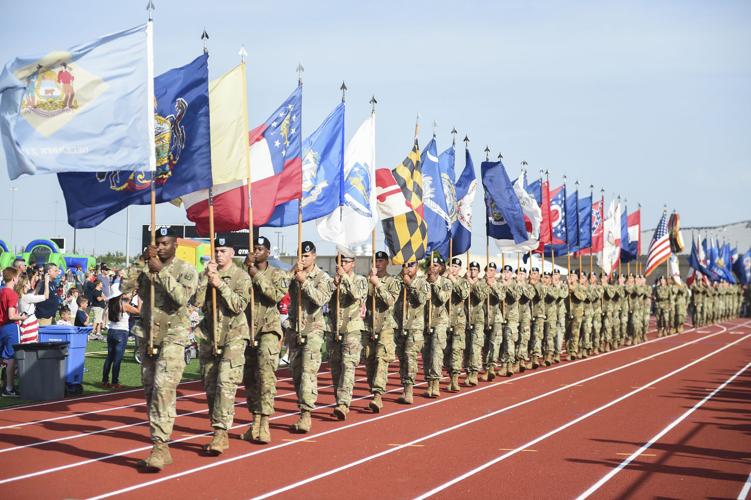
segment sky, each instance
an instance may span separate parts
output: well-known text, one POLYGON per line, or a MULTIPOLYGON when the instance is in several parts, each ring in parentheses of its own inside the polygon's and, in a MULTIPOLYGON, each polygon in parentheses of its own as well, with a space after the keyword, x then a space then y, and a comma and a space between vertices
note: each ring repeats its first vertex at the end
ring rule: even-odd
MULTIPOLYGON (((632 211, 640 202, 644 228, 656 226, 664 205, 679 212, 684 226, 712 226, 751 218, 751 62, 751 3, 745 1, 442 1, 311 1, 262 2, 246 0, 155 0, 155 73, 191 62, 203 50, 200 36, 204 28, 209 33, 210 78, 217 77, 239 63, 238 51, 243 44, 248 52, 248 96, 251 128, 263 122, 297 84, 297 63, 304 65, 303 134, 311 133, 339 101, 342 80, 347 86, 346 136, 348 140, 370 111, 369 98, 377 97, 376 165, 393 167, 405 157, 412 144, 416 115, 421 114, 420 144, 426 145, 435 127, 439 151, 451 146, 451 128, 458 129, 457 173, 465 166, 461 140, 467 134, 477 173, 487 144, 494 159, 500 151, 511 178, 518 176, 521 162, 527 160, 530 180, 548 169, 552 186, 578 179, 584 195, 593 184, 596 197, 604 188, 606 202, 620 193, 632 211)), ((37 0, 32 5, 5 0, 0 25, 0 65, 20 57, 62 49, 145 22, 147 0, 109 1, 37 0)), ((68 225, 64 200, 55 176, 25 176, 10 183, 4 156, 0 153, 0 236, 17 247, 35 238, 65 236, 72 251, 73 229, 68 225)), ((93 229, 76 231, 79 254, 126 250, 126 215, 123 211, 93 229)), ((130 253, 140 248, 141 225, 149 222, 149 207, 130 207, 130 253)), ((275 245, 283 239, 286 251, 294 251, 297 229, 260 229, 275 245)), ((480 191, 475 201, 473 247, 484 247, 483 201, 480 191)), ((183 210, 168 204, 157 206, 157 223, 188 223, 183 210)), ((313 222, 303 227, 303 238, 320 242, 313 222)), ((319 244, 319 253, 332 253, 332 245, 319 244)))

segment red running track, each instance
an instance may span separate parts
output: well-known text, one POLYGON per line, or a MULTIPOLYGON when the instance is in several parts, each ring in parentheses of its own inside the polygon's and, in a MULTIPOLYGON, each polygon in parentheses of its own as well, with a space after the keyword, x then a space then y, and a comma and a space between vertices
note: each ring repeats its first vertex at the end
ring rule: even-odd
MULTIPOLYGON (((178 401, 178 413, 195 413, 177 418, 172 451, 175 463, 160 474, 142 474, 133 466, 148 450, 148 428, 141 423, 145 416, 136 393, 94 401, 65 400, 58 409, 70 418, 13 428, 6 426, 56 416, 55 405, 0 412, 0 487, 5 498, 77 498, 114 495, 133 497, 245 498, 270 493, 292 496, 339 498, 365 496, 414 497, 433 490, 440 497, 500 496, 543 497, 552 495, 570 497, 581 494, 700 400, 748 363, 751 344, 749 324, 739 320, 653 341, 595 357, 525 373, 431 400, 417 396, 415 406, 396 405, 398 377, 392 376, 384 414, 371 415, 363 398, 353 403, 353 410, 346 422, 334 421, 328 408, 315 412, 313 432, 305 437, 289 433, 285 427, 295 420, 296 407, 290 381, 281 382, 272 427, 273 444, 259 447, 233 438, 230 450, 219 457, 203 457, 199 447, 207 441, 206 401, 197 384, 184 389, 191 395, 178 401), (68 440, 8 449, 64 437, 68 440)), ((748 415, 750 411, 749 372, 745 371, 595 491, 594 497, 638 496, 738 496, 751 470, 748 415)), ((247 412, 240 403, 236 417, 237 431, 247 424, 247 412)), ((319 405, 331 405, 334 397, 330 388, 321 390, 319 405)), ((355 398, 368 397, 362 381, 357 384, 355 398)), ((321 374, 320 385, 330 384, 330 375, 321 374)))

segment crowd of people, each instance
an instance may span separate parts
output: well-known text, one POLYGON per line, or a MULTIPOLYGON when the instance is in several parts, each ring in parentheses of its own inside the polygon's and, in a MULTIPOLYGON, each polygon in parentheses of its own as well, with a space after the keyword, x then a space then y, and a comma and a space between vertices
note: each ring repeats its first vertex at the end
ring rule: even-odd
MULTIPOLYGON (((3 287, 0 291, 0 344, 2 348, 1 358, 6 367, 2 393, 3 397, 16 397, 14 351, 13 345, 39 341, 39 326, 62 325, 83 327, 92 326, 91 339, 104 340, 102 333, 105 326, 104 312, 109 300, 117 296, 123 271, 111 270, 104 264, 97 269, 85 271, 79 266, 68 268, 63 272, 54 262, 29 266, 21 256, 2 272, 3 287)), ((107 338, 109 347, 113 329, 110 324, 107 338)), ((112 349, 112 358, 111 363, 115 363, 116 349, 112 349)), ((116 364, 115 373, 119 370, 120 355, 116 364)))
POLYGON ((189 340, 191 307, 198 307, 202 313, 196 330, 203 383, 206 391, 213 437, 203 448, 208 455, 219 455, 229 447, 228 431, 234 422, 236 388, 244 383, 247 408, 253 420, 241 439, 262 444, 271 442, 269 420, 274 410, 277 368, 284 345, 287 351, 301 415, 289 430, 305 434, 312 429, 311 414, 318 400, 318 372, 325 352, 329 359, 335 395, 334 417, 346 421, 352 399, 356 367, 364 360, 371 397, 367 405, 374 414, 383 411, 389 364, 398 359, 402 393, 398 402, 412 405, 421 358, 427 398, 439 398, 443 389, 453 392, 493 379, 568 360, 575 360, 646 341, 652 307, 657 312, 658 336, 682 333, 690 304, 696 325, 738 316, 743 302, 741 287, 697 281, 690 289, 678 279, 662 280, 652 288, 641 275, 605 275, 576 270, 564 278, 557 270, 550 273, 489 264, 470 263, 466 275, 460 258, 447 263, 441 258, 405 265, 397 276, 388 274, 389 256, 379 251, 368 277, 354 273, 354 258, 341 256, 333 278, 316 265, 316 247, 311 241, 302 242, 300 259, 289 273, 269 265, 270 242, 265 236, 255 239, 254 250, 241 267, 234 263, 235 252, 224 237, 216 237, 214 258, 200 275, 188 264, 175 259, 176 241, 168 226, 160 229, 155 245, 149 247, 123 280, 123 293, 137 292, 144 301, 132 331, 144 339, 139 346, 153 448, 139 466, 156 472, 172 462, 168 445, 174 424, 176 391, 186 364, 182 353, 189 340), (289 299, 286 318, 282 317, 279 306, 289 299), (440 387, 446 371, 449 386, 440 387))

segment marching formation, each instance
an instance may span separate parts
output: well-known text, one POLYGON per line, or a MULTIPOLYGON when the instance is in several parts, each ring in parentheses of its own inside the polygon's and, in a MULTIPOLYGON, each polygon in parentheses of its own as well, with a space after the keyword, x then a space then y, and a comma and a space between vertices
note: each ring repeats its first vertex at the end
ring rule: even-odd
POLYGON ((658 336, 682 333, 690 305, 694 327, 738 316, 743 300, 741 287, 698 278, 690 286, 662 277, 652 289, 641 275, 598 274, 576 269, 564 278, 558 269, 549 272, 506 265, 469 263, 464 274, 464 262, 455 256, 448 264, 439 256, 403 265, 399 275, 388 274, 389 256, 377 251, 368 277, 354 273, 354 258, 340 255, 336 275, 332 277, 317 266, 315 243, 303 241, 297 265, 288 273, 268 264, 271 245, 266 237, 255 238, 254 252, 241 267, 233 262, 235 252, 220 235, 214 240, 215 258, 199 276, 195 269, 175 259, 176 237, 167 226, 158 230, 157 244, 146 249, 141 262, 131 267, 123 287, 143 294, 144 310, 135 331, 139 335, 152 338, 153 351, 146 342, 139 343, 144 361, 142 370, 153 448, 141 465, 149 470, 160 470, 172 462, 168 446, 175 416, 176 389, 185 366, 183 347, 188 341, 188 304, 202 308, 203 319, 198 328, 201 374, 206 391, 213 437, 204 448, 208 454, 219 455, 229 447, 228 431, 232 428, 237 387, 245 385, 248 411, 253 415, 252 425, 242 435, 243 440, 263 444, 271 442, 269 419, 274 411, 277 368, 283 344, 287 346, 300 414, 290 430, 296 433, 309 433, 318 397, 317 375, 325 347, 331 368, 335 397, 333 416, 345 421, 350 410, 357 366, 364 360, 371 397, 367 405, 374 414, 383 411, 390 363, 398 359, 402 393, 398 400, 402 404, 413 404, 415 386, 421 378, 428 384, 423 397, 439 398, 443 389, 451 392, 551 364, 583 358, 646 341, 650 316, 654 304, 658 336), (290 316, 283 321, 277 305, 287 293, 291 297, 290 316), (442 387, 444 371, 449 375, 448 386, 442 387), (216 300, 216 311, 207 305, 216 300))

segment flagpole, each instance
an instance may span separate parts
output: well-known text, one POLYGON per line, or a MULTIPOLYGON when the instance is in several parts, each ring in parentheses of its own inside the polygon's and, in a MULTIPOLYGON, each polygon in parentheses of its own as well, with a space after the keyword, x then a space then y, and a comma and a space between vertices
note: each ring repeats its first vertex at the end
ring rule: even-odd
MULTIPOLYGON (((337 282, 336 287, 336 312, 334 320, 335 325, 334 328, 334 337, 335 341, 340 341, 341 339, 339 332, 340 308, 340 299, 341 295, 340 286, 340 278, 337 282)), ((344 104, 346 100, 346 94, 347 88, 344 80, 339 88, 342 92, 342 103, 344 104)), ((337 251, 337 275, 341 266, 341 251, 337 251)), ((341 203, 338 208, 340 227, 341 225, 343 215, 341 203)))
MULTIPOLYGON (((211 286, 211 310, 212 320, 211 335, 212 351, 214 356, 220 355, 222 351, 217 342, 217 321, 218 317, 217 310, 217 295, 215 286, 211 286)), ((215 262, 215 228, 213 198, 213 182, 208 191, 209 234, 211 262, 215 262)), ((204 44, 204 53, 208 53, 206 42, 208 36, 205 29, 201 37, 204 44)))
MULTIPOLYGON (((300 264, 302 257, 302 193, 301 191, 298 201, 298 215, 297 228, 298 250, 298 270, 300 270, 300 264)), ((302 310, 302 300, 301 285, 298 281, 297 288, 297 319, 296 324, 298 341, 302 341, 302 324, 301 320, 302 310)), ((304 69, 301 63, 299 63, 296 69, 298 76, 298 87, 302 87, 303 83, 302 76, 304 69)))
MULTIPOLYGON (((150 272, 150 304, 148 349, 149 355, 153 356, 157 354, 154 344, 153 334, 154 326, 155 292, 155 273, 150 272)), ((151 170, 150 195, 150 214, 151 220, 150 243, 152 247, 156 246, 156 194, 155 190, 156 170, 151 170)), ((153 25, 153 12, 155 9, 153 2, 149 0, 147 7, 149 31, 153 25)), ((153 147, 149 154, 155 162, 155 150, 153 147)), ((151 47, 146 50, 151 50, 151 47)))
MULTIPOLYGON (((371 338, 375 337, 375 326, 376 304, 376 291, 374 286, 371 302, 371 338)), ((375 268, 376 240, 376 230, 374 225, 371 234, 371 264, 372 268, 375 268)), ((378 103, 373 95, 370 101, 371 107, 371 116, 375 115, 375 105, 378 103)))
MULTIPOLYGON (((671 250, 666 261, 666 275, 668 280, 673 278, 670 274, 670 259, 672 255, 672 247, 671 250)), ((664 211, 665 209, 665 215, 667 212, 667 207, 665 204, 664 211)), ((670 234, 668 234, 668 243, 670 243, 670 234)))
POLYGON ((637 264, 639 264, 640 250, 641 244, 640 246, 641 238, 641 215, 640 211, 641 205, 642 204, 638 203, 637 208, 639 212, 639 228, 637 244, 636 259, 637 264))
MULTIPOLYGON (((590 221, 590 241, 589 264, 589 272, 591 276, 593 269, 593 239, 594 233, 593 235, 591 220, 590 221)), ((593 186, 591 183, 590 188, 590 197, 593 201, 593 186)))
MULTIPOLYGON (((575 182, 577 197, 577 201, 576 205, 577 211, 577 241, 579 244, 577 250, 578 255, 579 259, 579 264, 578 268, 580 272, 583 270, 582 262, 582 258, 580 236, 579 208, 578 203, 579 202, 578 193, 579 185, 580 183, 578 179, 575 182)), ((591 223, 591 214, 590 216, 590 225, 591 223)))
MULTIPOLYGON (((626 218, 626 232, 628 235, 628 217, 627 202, 627 198, 624 198, 625 212, 627 217, 626 218)), ((622 273, 622 250, 619 255, 620 255, 618 265, 618 274, 621 275, 622 273)), ((621 245, 622 247, 623 245, 623 241, 621 245)), ((629 247, 630 245, 630 240, 629 242, 629 247)))
MULTIPOLYGON (((545 268, 545 255, 544 250, 545 244, 543 239, 542 245, 541 262, 541 272, 544 276, 545 268)), ((544 203, 544 196, 543 183, 541 182, 540 190, 541 188, 541 194, 540 198, 542 203, 544 203)), ((549 171, 545 170, 546 183, 548 183, 548 194, 549 192, 549 171)), ((552 242, 552 225, 549 219, 547 222, 550 230, 549 232, 552 242)))
MULTIPOLYGON (((604 188, 601 188, 601 223, 603 239, 603 243, 601 251, 601 262, 604 266, 604 254, 605 236, 606 238, 604 225, 605 215, 604 194, 605 190, 604 188)), ((604 273, 605 270, 602 266, 601 269, 604 273)))

